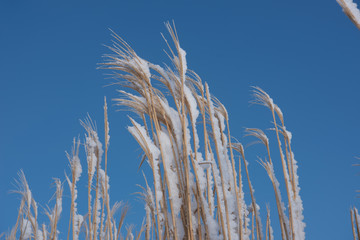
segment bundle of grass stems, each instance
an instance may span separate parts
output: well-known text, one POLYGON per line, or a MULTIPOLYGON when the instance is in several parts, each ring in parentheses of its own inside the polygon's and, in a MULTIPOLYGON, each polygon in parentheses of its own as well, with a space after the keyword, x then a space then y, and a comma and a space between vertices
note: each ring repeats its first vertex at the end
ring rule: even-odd
MULTIPOLYGON (((175 27, 166 22, 173 46, 164 38, 169 48, 168 53, 172 66, 161 66, 153 64, 139 57, 127 43, 114 33, 113 45, 109 47, 113 54, 106 55, 101 68, 112 70, 113 76, 121 87, 130 91, 119 90, 120 97, 115 100, 116 104, 137 114, 137 120, 130 118, 131 125, 127 128, 143 150, 143 156, 140 165, 147 163, 151 170, 151 174, 145 177, 145 184, 142 188, 141 196, 145 204, 146 215, 141 229, 135 233, 133 228, 121 230, 128 207, 123 207, 117 202, 111 206, 109 192, 109 178, 107 174, 107 155, 109 143, 109 124, 107 118, 107 106, 105 100, 105 145, 100 142, 95 125, 89 118, 81 123, 86 131, 84 144, 87 166, 88 203, 88 212, 79 215, 77 208, 77 183, 82 173, 82 167, 79 156, 80 140, 74 140, 72 152, 68 154, 70 166, 70 174, 65 178, 71 194, 71 206, 68 226, 67 239, 109 240, 126 239, 205 239, 246 240, 251 239, 274 240, 269 208, 266 212, 265 221, 261 219, 260 208, 256 201, 243 145, 231 136, 228 113, 224 105, 210 93, 209 86, 194 72, 187 68, 186 53, 180 46, 179 40, 175 27), (246 202, 243 188, 246 183, 249 190, 248 202, 246 202), (116 220, 113 214, 121 208, 120 220, 116 220)), ((268 175, 273 188, 277 214, 282 240, 301 240, 305 238, 302 203, 297 172, 297 165, 291 146, 291 133, 286 130, 283 114, 267 93, 258 87, 253 87, 254 103, 266 106, 270 111, 277 146, 274 150, 279 151, 284 183, 285 195, 281 194, 270 151, 269 139, 262 130, 254 128, 246 129, 247 135, 257 138, 264 146, 267 156, 259 160, 268 175)), ((37 221, 37 204, 33 198, 25 177, 21 171, 19 185, 19 192, 22 196, 17 221, 11 232, 5 235, 5 239, 58 239, 59 231, 57 227, 62 209, 62 199, 63 187, 60 180, 56 180, 55 206, 47 211, 49 224, 39 225, 37 221)))

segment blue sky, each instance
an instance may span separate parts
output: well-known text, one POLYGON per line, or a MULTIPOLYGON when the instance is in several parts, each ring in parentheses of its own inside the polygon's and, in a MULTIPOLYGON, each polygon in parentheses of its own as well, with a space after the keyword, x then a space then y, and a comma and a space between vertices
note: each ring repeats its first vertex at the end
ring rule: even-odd
MULTIPOLYGON (((293 150, 299 165, 300 184, 308 239, 349 239, 351 235, 349 207, 359 205, 355 190, 360 187, 359 169, 351 165, 358 163, 360 127, 359 121, 360 83, 359 79, 360 33, 343 13, 335 0, 301 1, 176 1, 23 1, 5 0, 0 2, 0 82, 0 110, 0 232, 8 230, 16 221, 19 196, 8 193, 14 188, 14 182, 20 169, 24 170, 36 200, 44 207, 53 194, 52 177, 58 177, 64 180, 64 171, 68 171, 65 151, 70 149, 73 137, 82 136, 84 132, 78 121, 89 113, 97 123, 100 131, 103 123, 102 107, 104 95, 110 100, 116 96, 115 87, 104 87, 110 82, 104 70, 97 70, 98 63, 102 62, 102 55, 110 52, 102 45, 111 43, 109 27, 124 38, 141 57, 156 63, 169 62, 162 49, 167 48, 159 32, 167 33, 163 22, 174 19, 182 46, 186 50, 188 67, 194 70, 209 84, 213 94, 222 101, 228 110, 233 135, 246 144, 253 140, 244 138, 244 127, 270 128, 271 117, 267 109, 249 104, 251 86, 259 86, 268 92, 283 111, 288 128, 293 134, 293 150)), ((111 103, 109 107, 111 143, 109 155, 112 200, 127 200, 132 206, 126 222, 140 225, 144 214, 143 205, 133 193, 140 190, 135 184, 143 184, 143 178, 138 169, 140 149, 125 128, 129 123, 126 112, 120 110, 111 103)), ((267 202, 275 202, 270 183, 264 169, 256 162, 256 156, 266 156, 261 145, 248 148, 251 173, 258 200, 263 206, 267 202)), ((79 189, 85 191, 86 184, 80 182, 79 189)), ((65 192, 64 202, 69 202, 69 193, 65 192)), ((275 139, 271 132, 267 131, 273 144, 275 139)), ((270 205, 275 223, 275 208, 270 205)), ((63 215, 62 222, 67 222, 67 215, 63 215)), ((62 232, 68 231, 65 223, 62 232)))

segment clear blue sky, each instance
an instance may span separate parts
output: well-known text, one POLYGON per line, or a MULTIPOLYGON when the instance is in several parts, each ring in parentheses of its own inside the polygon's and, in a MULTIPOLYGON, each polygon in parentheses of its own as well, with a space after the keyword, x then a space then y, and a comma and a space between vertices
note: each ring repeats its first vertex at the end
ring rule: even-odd
MULTIPOLYGON (((359 162, 354 158, 360 155, 359 139, 360 133, 360 78, 359 66, 360 52, 360 32, 341 11, 335 0, 301 1, 270 0, 248 1, 19 1, 2 0, 0 4, 0 110, 0 233, 15 225, 19 196, 9 193, 19 170, 24 170, 36 200, 44 206, 52 196, 54 189, 51 185, 53 176, 64 180, 64 171, 68 171, 65 150, 70 150, 72 138, 84 134, 78 119, 84 119, 88 112, 97 122, 100 131, 103 123, 102 107, 104 95, 110 100, 116 96, 114 87, 104 87, 111 80, 106 80, 105 71, 96 69, 98 63, 102 62, 101 55, 109 52, 103 45, 111 42, 109 27, 125 39, 142 58, 158 63, 169 62, 162 49, 167 48, 159 32, 166 32, 163 22, 175 19, 182 46, 187 52, 188 67, 194 70, 209 84, 212 91, 225 105, 230 113, 230 121, 233 135, 246 144, 254 139, 244 139, 244 127, 257 127, 265 129, 271 127, 270 113, 263 107, 249 105, 251 86, 260 86, 269 93, 284 112, 288 129, 293 132, 293 150, 298 161, 302 197, 305 210, 306 233, 308 239, 351 239, 349 206, 360 206, 355 190, 360 188, 359 168, 350 165, 359 162)), ((143 213, 143 204, 131 194, 140 190, 135 184, 143 184, 143 177, 137 172, 140 150, 125 128, 129 123, 126 112, 117 112, 118 108, 110 104, 111 147, 109 152, 112 201, 119 200, 129 201, 132 207, 126 222, 140 225, 143 213)), ((274 200, 269 179, 256 161, 256 155, 265 156, 262 146, 252 146, 248 151, 253 182, 260 205, 274 200)), ((85 191, 86 183, 80 182, 79 191, 85 191)), ((69 194, 66 190, 63 202, 69 202, 69 194)), ((67 215, 63 215, 62 224, 67 221, 67 215)), ((270 206, 275 220, 275 207, 270 206)), ((64 224, 63 232, 68 231, 64 224)))

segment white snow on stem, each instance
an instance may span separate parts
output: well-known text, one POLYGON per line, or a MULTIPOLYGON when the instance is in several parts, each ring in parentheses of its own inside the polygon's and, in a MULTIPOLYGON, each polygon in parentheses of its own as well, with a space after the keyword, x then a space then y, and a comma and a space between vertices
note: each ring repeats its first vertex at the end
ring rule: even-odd
POLYGON ((166 168, 167 174, 167 178, 169 185, 169 189, 172 199, 175 214, 177 215, 180 213, 181 203, 182 205, 182 200, 179 196, 179 191, 178 186, 179 184, 178 179, 179 181, 178 176, 175 170, 176 168, 174 156, 171 143, 169 136, 166 132, 161 131, 159 135, 160 139, 159 139, 163 153, 163 163, 166 168))
MULTIPOLYGON (((109 176, 104 173, 106 172, 102 169, 99 170, 99 175, 101 186, 101 187, 106 195, 105 189, 107 189, 109 192, 110 187, 109 180, 109 176)), ((105 196, 102 196, 102 198, 105 198, 105 196)), ((100 193, 102 192, 101 190, 100 193)))
POLYGON ((350 12, 354 18, 351 20, 354 20, 359 26, 360 24, 360 12, 358 8, 356 3, 355 3, 351 0, 341 0, 343 1, 338 0, 339 3, 343 8, 347 8, 350 12))
POLYGON ((77 156, 73 156, 71 160, 71 165, 73 176, 74 174, 75 182, 77 182, 78 181, 82 173, 82 168, 79 157, 77 156))
POLYGON ((88 135, 86 135, 86 141, 85 141, 87 153, 87 158, 88 164, 90 168, 90 173, 92 177, 95 173, 97 161, 100 161, 99 164, 100 164, 102 158, 103 151, 102 147, 102 143, 99 140, 99 138, 97 132, 91 129, 90 128, 88 135))
MULTIPOLYGON (((221 239, 221 237, 218 233, 219 231, 219 227, 218 223, 213 217, 212 210, 211 210, 207 200, 204 195, 206 191, 207 186, 207 182, 205 170, 203 166, 203 165, 207 165, 211 168, 211 161, 203 161, 203 159, 201 153, 197 153, 198 155, 198 160, 194 162, 194 169, 197 173, 200 188, 200 192, 201 204, 203 204, 204 212, 206 220, 205 224, 207 225, 208 233, 210 239, 221 239)), ((212 205, 214 201, 214 200, 212 195, 210 194, 209 198, 212 199, 212 205)), ((212 185, 212 181, 210 184, 212 185)), ((210 181, 212 180, 211 178, 210 181)))
POLYGON ((291 193, 293 217, 293 223, 294 227, 295 239, 304 240, 305 238, 305 228, 306 224, 304 223, 303 208, 302 200, 300 196, 299 178, 297 174, 297 168, 298 170, 297 162, 294 158, 294 154, 295 153, 291 152, 294 175, 295 193, 295 198, 294 198, 292 190, 291 193))
POLYGON ((28 238, 32 237, 32 229, 31 222, 29 220, 25 219, 22 220, 21 231, 23 235, 23 239, 30 239, 28 238))
POLYGON ((142 147, 147 147, 150 152, 154 160, 158 161, 160 153, 160 151, 158 147, 156 146, 152 140, 148 135, 145 128, 141 125, 131 118, 130 119, 134 125, 135 126, 130 126, 128 127, 128 131, 134 136, 142 147))
POLYGON ((56 186, 56 203, 51 215, 50 216, 51 222, 54 222, 56 217, 58 220, 60 216, 62 211, 62 198, 61 194, 62 190, 61 181, 58 179, 57 178, 55 182, 56 186))
POLYGON ((180 149, 182 146, 182 126, 180 118, 178 113, 174 108, 170 107, 166 99, 159 99, 162 106, 167 115, 170 119, 171 123, 170 123, 172 127, 175 134, 177 144, 180 149))
MULTIPOLYGON (((160 202, 162 199, 163 194, 162 189, 162 184, 160 178, 160 171, 159 160, 160 152, 159 148, 158 148, 147 134, 145 127, 144 127, 131 118, 130 119, 134 126, 130 126, 129 125, 128 130, 138 142, 143 149, 146 154, 150 153, 150 156, 146 156, 149 158, 149 163, 152 168, 154 175, 154 182, 156 190, 155 195, 156 200, 155 202, 158 207, 160 206, 160 202)), ((163 214, 159 212, 159 216, 160 222, 163 222, 164 217, 163 214)))
POLYGON ((151 75, 148 62, 145 60, 137 56, 127 62, 134 68, 141 71, 144 75, 145 73, 146 78, 150 81, 151 75))
POLYGON ((184 82, 185 85, 185 79, 187 78, 185 78, 187 70, 186 51, 179 47, 179 55, 180 55, 179 57, 181 61, 182 65, 181 64, 182 70, 182 76, 181 76, 184 82))

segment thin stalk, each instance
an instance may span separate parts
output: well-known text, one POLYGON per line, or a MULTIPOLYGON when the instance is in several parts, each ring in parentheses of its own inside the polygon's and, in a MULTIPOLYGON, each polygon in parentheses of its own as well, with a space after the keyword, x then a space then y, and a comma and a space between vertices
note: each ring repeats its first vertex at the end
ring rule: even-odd
MULTIPOLYGON (((235 162, 234 159, 233 150, 231 141, 230 128, 228 119, 228 115, 226 112, 225 116, 226 124, 227 124, 228 138, 231 159, 233 175, 234 187, 235 185, 236 200, 238 212, 239 224, 240 230, 239 228, 240 234, 241 239, 243 237, 241 236, 243 231, 242 227, 241 210, 241 205, 239 197, 239 192, 237 183, 236 178, 235 162)), ((241 172, 239 171, 240 178, 241 178, 241 172)))
MULTIPOLYGON (((220 220, 222 232, 224 237, 225 240, 226 238, 226 233, 223 216, 222 212, 222 208, 220 203, 221 201, 218 191, 219 191, 218 186, 217 180, 215 176, 215 168, 214 164, 211 164, 212 171, 214 176, 214 186, 217 198, 218 205, 217 206, 218 212, 218 216, 220 220)), ((212 156, 212 155, 212 153, 210 145, 209 139, 205 140, 208 141, 208 144, 210 156, 212 156)), ((215 158, 214 160, 213 157, 212 157, 212 161, 215 162, 215 158)))
POLYGON ((276 132, 277 139, 280 155, 282 164, 283 172, 287 194, 289 206, 289 218, 291 230, 292 238, 295 239, 295 235, 293 227, 292 211, 292 207, 290 194, 290 190, 288 184, 289 179, 287 178, 288 172, 284 158, 282 153, 280 137, 279 136, 279 131, 277 126, 274 108, 272 106, 271 110, 273 118, 275 128, 276 132))
POLYGON ((95 196, 93 214, 93 239, 96 240, 97 236, 97 228, 96 230, 97 224, 96 220, 97 216, 97 210, 98 200, 97 202, 99 191, 99 177, 100 161, 101 161, 99 153, 99 149, 97 147, 95 153, 95 154, 97 158, 96 167, 96 181, 95 196))
MULTIPOLYGON (((238 176, 239 180, 239 190, 240 188, 239 194, 239 198, 242 199, 243 199, 242 190, 242 185, 241 168, 241 159, 239 155, 239 178, 238 176)), ((243 216, 240 211, 239 219, 240 217, 240 239, 243 240, 244 238, 244 231, 242 222, 243 216)), ((246 230, 246 226, 244 226, 245 228, 246 230)), ((241 204, 240 206, 242 207, 241 204)))
MULTIPOLYGON (((219 153, 218 144, 215 134, 214 122, 212 118, 212 116, 210 104, 211 99, 210 96, 208 89, 208 87, 206 87, 207 91, 206 90, 206 95, 208 100, 208 104, 210 120, 211 126, 213 130, 215 147, 216 152, 219 165, 220 174, 221 180, 222 189, 224 200, 226 217, 227 225, 227 231, 229 240, 231 240, 230 224, 229 217, 229 213, 227 200, 225 187, 224 182, 223 172, 221 162, 219 153)), ((224 236, 226 240, 225 233, 224 235, 224 236)))
POLYGON ((255 209, 251 210, 253 211, 252 216, 252 240, 255 240, 254 231, 255 233, 254 226, 254 215, 255 209))
POLYGON ((292 180, 293 185, 294 199, 296 198, 296 194, 297 194, 296 190, 295 181, 295 174, 293 166, 294 162, 293 164, 294 158, 293 160, 293 155, 291 147, 291 144, 289 140, 288 139, 289 143, 288 144, 290 156, 291 165, 291 169, 293 178, 293 182, 292 180))
MULTIPOLYGON (((104 154, 105 158, 105 200, 103 203, 105 202, 106 203, 107 211, 107 223, 110 234, 110 239, 112 240, 113 238, 113 236, 111 226, 111 218, 110 220, 111 211, 109 202, 108 189, 107 167, 108 161, 108 152, 109 138, 108 140, 109 133, 108 118, 107 107, 106 96, 104 99, 104 113, 105 141, 105 150, 104 154)), ((101 209, 104 209, 104 205, 103 208, 101 209)))
POLYGON ((254 195, 253 190, 253 189, 250 178, 248 169, 247 164, 245 157, 245 156, 242 146, 241 149, 240 153, 242 157, 244 166, 245 168, 247 179, 249 187, 252 203, 252 207, 253 207, 256 220, 258 228, 257 226, 257 233, 259 237, 259 240, 261 240, 261 236, 259 226, 260 228, 260 223, 258 222, 258 218, 256 208, 256 204, 254 195))
MULTIPOLYGON (((275 194, 278 212, 279 214, 279 218, 281 226, 282 236, 284 240, 283 232, 284 230, 287 238, 288 240, 288 234, 285 222, 285 217, 283 216, 283 212, 281 209, 282 203, 281 205, 281 200, 280 200, 278 195, 280 192, 278 194, 277 190, 277 189, 273 174, 270 170, 269 172, 267 167, 266 169, 270 178, 271 179, 275 194)), ((273 166, 271 159, 270 150, 269 146, 270 145, 266 144, 267 153, 268 153, 269 164, 272 166, 273 166)), ((292 222, 290 222, 290 227, 292 230, 292 222)), ((289 217, 291 217, 291 213, 289 210, 289 217)))
POLYGON ((353 209, 350 209, 351 223, 353 235, 353 239, 356 240, 357 240, 356 233, 355 234, 354 219, 354 215, 353 217, 354 214, 353 209))
POLYGON ((357 211, 355 207, 354 209, 355 223, 356 229, 357 231, 357 235, 359 239, 360 237, 360 233, 359 224, 359 220, 357 216, 357 211))

